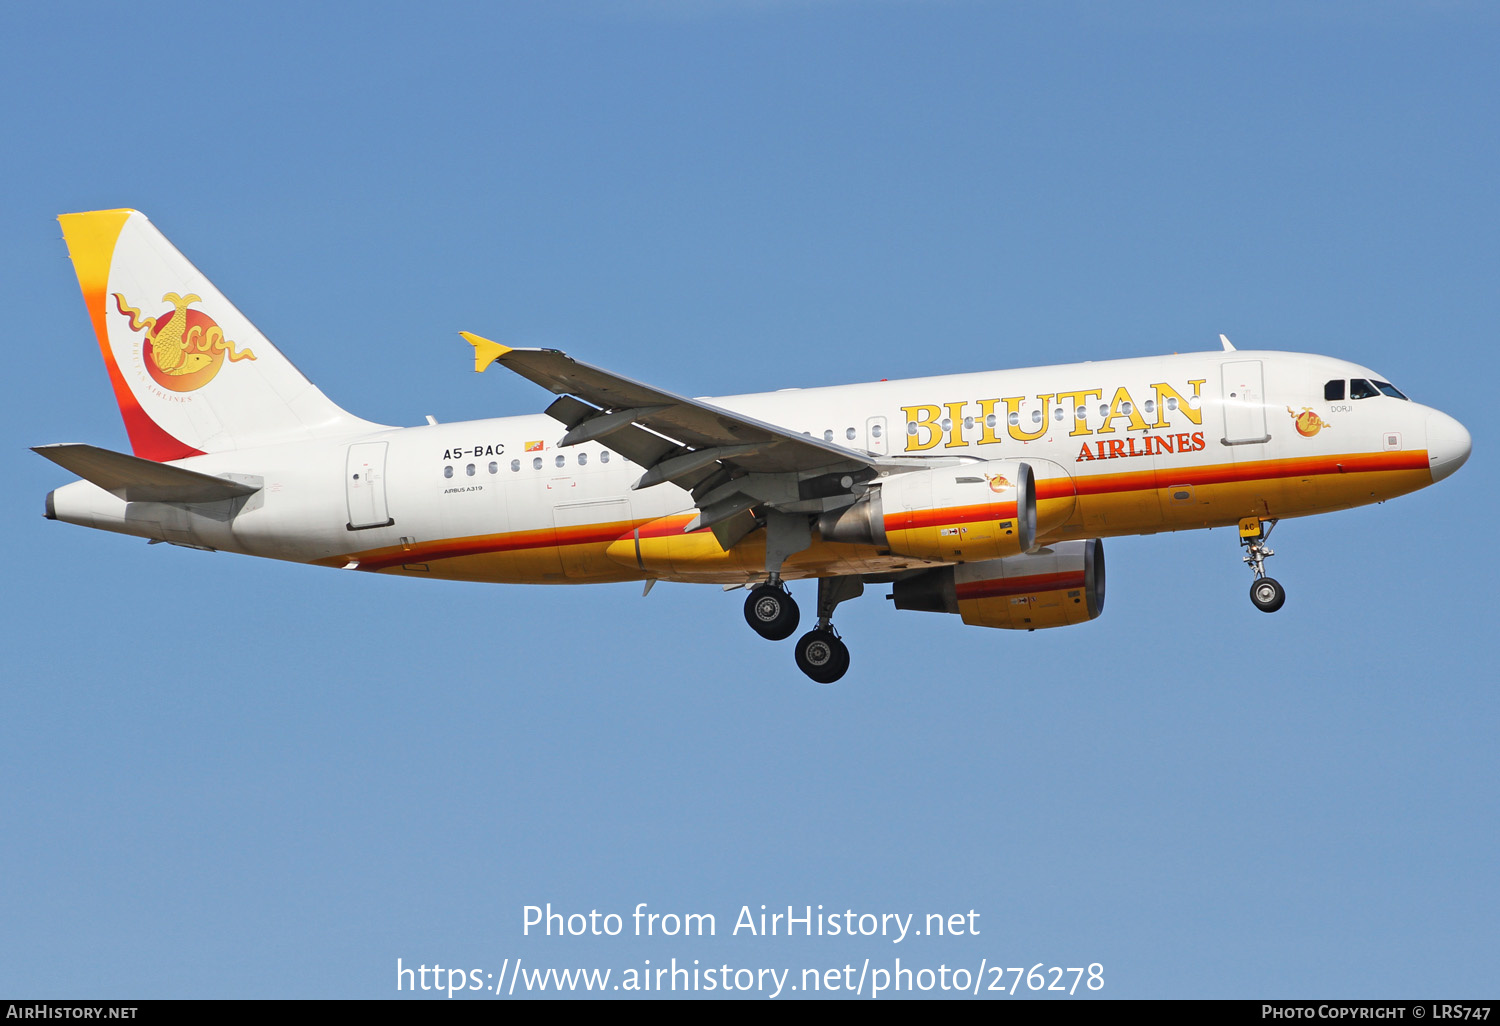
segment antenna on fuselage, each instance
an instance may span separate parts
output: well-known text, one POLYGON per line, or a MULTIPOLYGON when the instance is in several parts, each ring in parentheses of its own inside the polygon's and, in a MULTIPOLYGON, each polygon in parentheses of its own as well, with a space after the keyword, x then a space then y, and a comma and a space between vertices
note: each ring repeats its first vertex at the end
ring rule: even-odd
POLYGON ((1236 351, 1236 347, 1232 344, 1225 334, 1218 335, 1223 346, 1223 351, 1230 352, 1236 351))

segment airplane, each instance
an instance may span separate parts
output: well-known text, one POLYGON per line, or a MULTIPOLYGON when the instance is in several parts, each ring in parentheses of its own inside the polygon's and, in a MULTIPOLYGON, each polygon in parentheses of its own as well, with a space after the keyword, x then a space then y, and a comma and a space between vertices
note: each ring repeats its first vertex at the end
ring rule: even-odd
POLYGON ((171 544, 410 578, 529 584, 678 581, 748 589, 744 618, 762 638, 785 640, 801 619, 787 582, 816 579, 816 627, 795 642, 795 663, 813 681, 832 684, 847 672, 851 654, 832 622, 836 607, 881 584, 897 609, 955 614, 969 625, 1028 631, 1088 622, 1101 614, 1105 596, 1104 538, 1233 525, 1252 575, 1251 601, 1265 613, 1282 608, 1286 590, 1265 572, 1270 532, 1279 521, 1384 501, 1445 479, 1467 461, 1472 438, 1454 417, 1410 400, 1379 372, 1315 354, 1238 350, 1222 334, 1218 351, 690 399, 542 348, 513 348, 465 331, 479 373, 499 364, 557 397, 539 414, 397 428, 350 415, 313 386, 140 212, 124 209, 68 214, 59 219, 134 455, 85 444, 49 444, 33 450, 80 478, 46 495, 46 518, 171 544))

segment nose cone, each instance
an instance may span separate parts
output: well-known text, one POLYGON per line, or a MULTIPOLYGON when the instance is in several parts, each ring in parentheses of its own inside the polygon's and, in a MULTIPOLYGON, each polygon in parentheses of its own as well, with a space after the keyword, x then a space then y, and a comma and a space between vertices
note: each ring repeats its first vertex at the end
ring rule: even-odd
POLYGON ((1444 413, 1435 411, 1427 418, 1427 443, 1431 475, 1434 482, 1444 479, 1461 467, 1469 457, 1471 449, 1471 436, 1461 423, 1444 413))

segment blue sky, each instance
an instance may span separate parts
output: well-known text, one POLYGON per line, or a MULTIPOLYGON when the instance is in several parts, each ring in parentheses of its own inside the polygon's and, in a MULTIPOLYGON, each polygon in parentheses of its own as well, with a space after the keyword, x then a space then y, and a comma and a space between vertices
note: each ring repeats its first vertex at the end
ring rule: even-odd
POLYGON ((1489 532, 1496 496, 1486 388, 1496 377, 1498 15, 1481 3, 1192 5, 690 2, 490 5, 31 5, 12 8, 0 46, 3 292, 12 339, 0 509, 14 550, 0 587, 5 743, 0 749, 0 996, 395 996, 395 965, 630 968, 670 961, 790 968, 1103 964, 1107 997, 1475 996, 1497 987, 1496 556, 1489 532), (127 448, 54 217, 117 205, 140 208, 336 401, 368 419, 407 424, 541 411, 551 397, 517 377, 475 374, 457 330, 546 346, 689 395, 714 394, 1213 348, 1221 330, 1243 347, 1319 352, 1359 361, 1470 427, 1475 455, 1452 480, 1384 505, 1280 525, 1271 568, 1290 596, 1276 616, 1255 612, 1232 532, 1110 539, 1106 613, 1084 626, 1017 636, 890 608, 879 588, 839 612, 855 663, 839 686, 818 688, 742 623, 739 595, 688 586, 531 589, 392 580, 159 546, 42 520, 42 496, 68 478, 26 447, 64 440, 127 448), (728 937, 739 908, 818 905, 841 912, 980 913, 978 937, 887 939, 728 937), (523 905, 715 914, 714 939, 523 937, 523 905))

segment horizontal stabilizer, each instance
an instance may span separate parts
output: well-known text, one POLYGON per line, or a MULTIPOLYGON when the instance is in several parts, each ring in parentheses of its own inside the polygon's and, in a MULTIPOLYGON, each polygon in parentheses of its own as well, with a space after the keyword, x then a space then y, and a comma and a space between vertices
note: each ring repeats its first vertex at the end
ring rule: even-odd
POLYGON ((32 448, 39 454, 67 470, 128 502, 200 503, 220 501, 253 494, 258 487, 132 456, 85 444, 55 444, 32 448))

